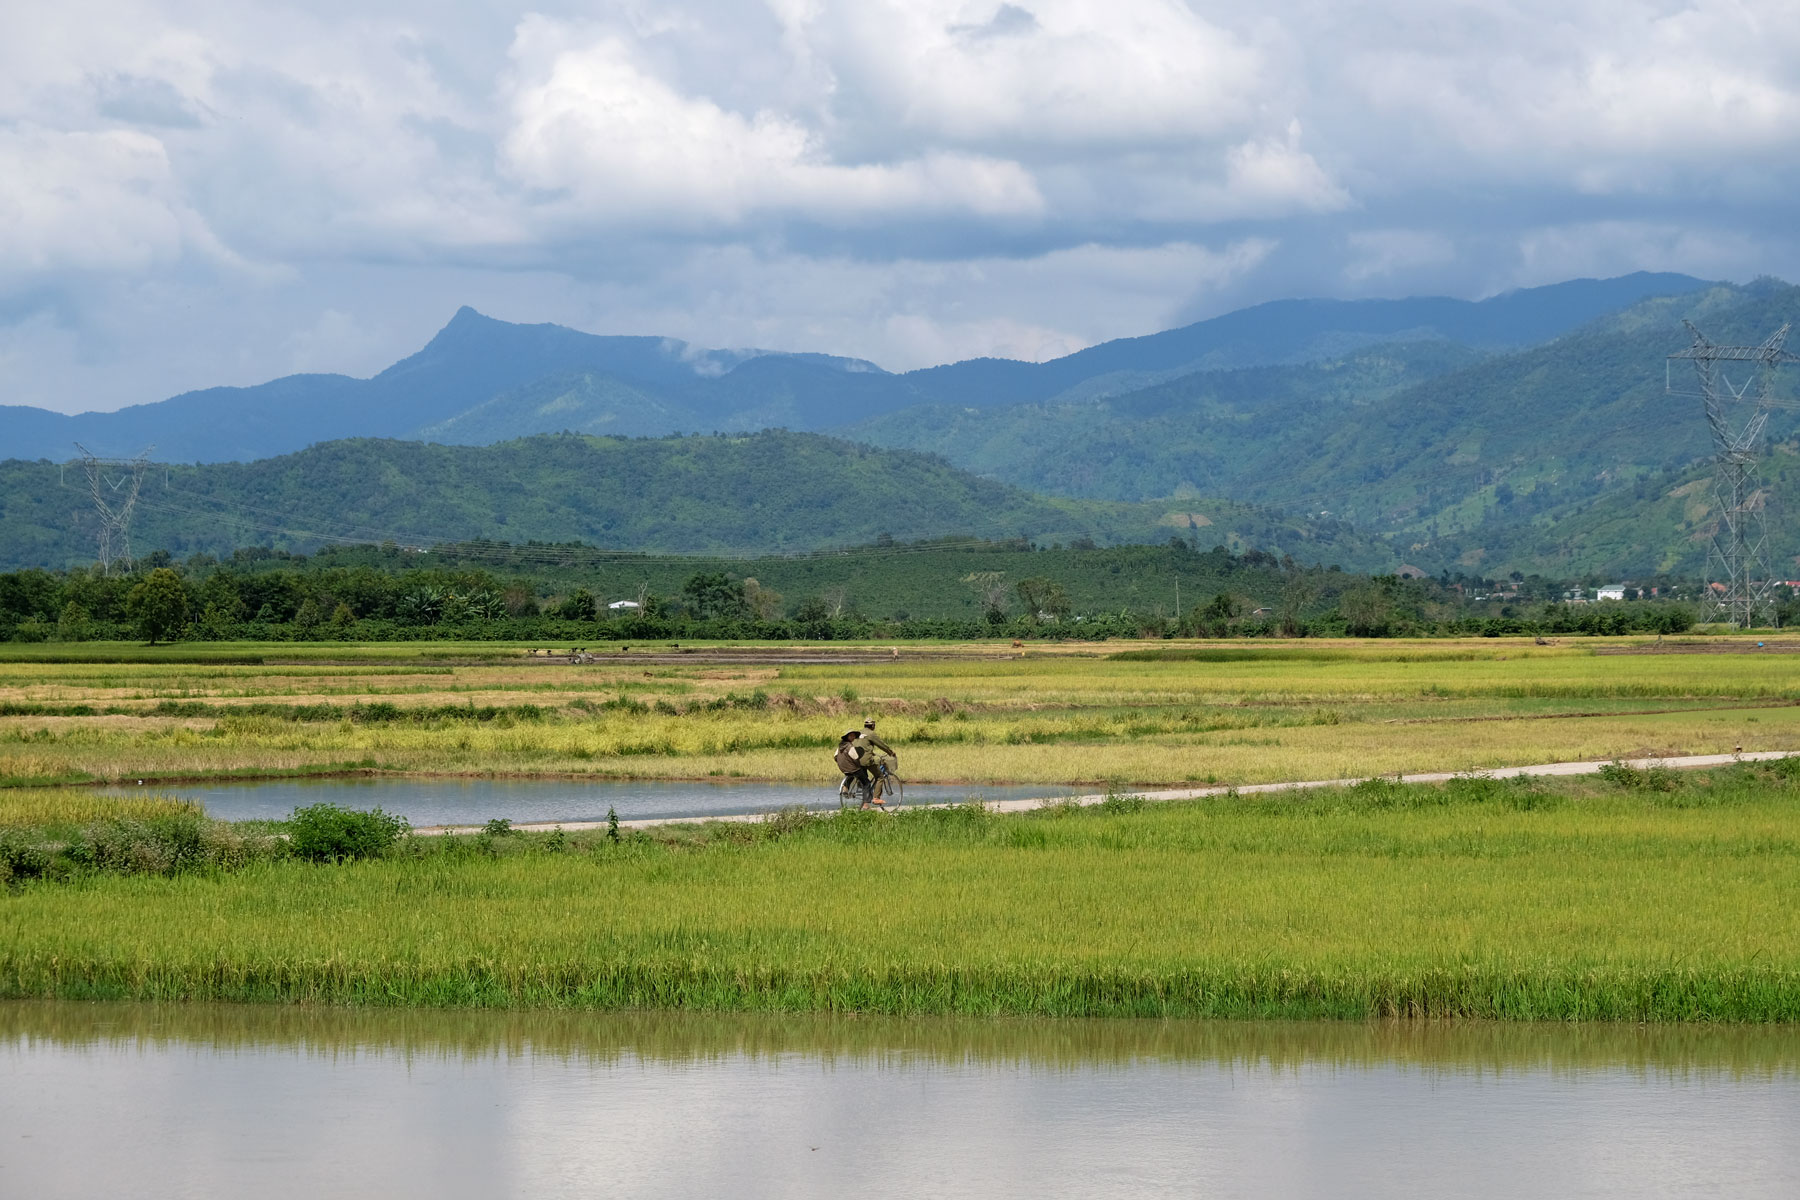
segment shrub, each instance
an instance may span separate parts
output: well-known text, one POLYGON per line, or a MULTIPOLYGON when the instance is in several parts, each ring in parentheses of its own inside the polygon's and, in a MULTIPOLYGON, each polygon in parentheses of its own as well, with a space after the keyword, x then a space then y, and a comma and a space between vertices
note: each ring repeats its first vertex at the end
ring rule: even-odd
POLYGON ((483 826, 484 833, 491 836, 509 836, 513 833, 512 822, 507 818, 491 818, 483 826))
POLYGON ((283 852, 279 840, 269 836, 242 832, 195 809, 89 823, 63 848, 57 861, 78 871, 99 871, 112 873, 171 875, 183 871, 205 869, 234 870, 253 860, 276 857, 283 852))
POLYGON ((1103 811, 1110 813, 1135 813, 1143 810, 1147 803, 1146 799, 1143 795, 1122 793, 1110 787, 1099 806, 1103 811))
POLYGON ((1681 781, 1677 773, 1665 765, 1657 763, 1645 768, 1638 768, 1619 760, 1602 765, 1599 771, 1601 777, 1614 785, 1631 790, 1662 792, 1673 792, 1680 787, 1681 781))
POLYGON ((0 829, 0 886, 42 876, 50 867, 50 855, 33 841, 25 831, 0 829))
POLYGON ((136 818, 121 818, 89 824, 69 844, 64 854, 76 867, 127 874, 170 874, 209 862, 210 822, 203 814, 193 811, 136 818))
POLYGON ((403 817, 387 814, 378 808, 367 811, 347 809, 328 802, 295 809, 288 822, 290 851, 297 857, 315 862, 340 861, 377 857, 387 852, 411 827, 403 817))

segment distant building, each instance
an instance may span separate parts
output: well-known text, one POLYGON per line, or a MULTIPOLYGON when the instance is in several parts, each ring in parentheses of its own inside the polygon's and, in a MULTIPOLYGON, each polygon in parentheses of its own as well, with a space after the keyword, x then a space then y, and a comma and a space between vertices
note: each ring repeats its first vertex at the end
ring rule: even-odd
POLYGON ((614 611, 622 611, 637 610, 641 608, 639 602, 631 600, 619 600, 608 604, 608 609, 614 611))
POLYGON ((1625 597, 1626 584, 1616 584, 1599 587, 1596 591, 1596 599, 1601 601, 1612 600, 1622 601, 1625 597))

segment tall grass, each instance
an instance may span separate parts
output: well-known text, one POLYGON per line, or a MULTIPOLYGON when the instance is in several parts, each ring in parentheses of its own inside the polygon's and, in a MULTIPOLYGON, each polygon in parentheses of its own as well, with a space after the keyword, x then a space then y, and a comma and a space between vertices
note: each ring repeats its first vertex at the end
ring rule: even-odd
POLYGON ((153 794, 142 796, 117 796, 81 789, 0 789, 0 828, 60 828, 107 820, 143 818, 187 814, 197 815, 204 811, 199 803, 190 799, 153 794))
POLYGON ((1314 795, 995 816, 978 806, 689 829, 668 844, 641 837, 550 843, 527 836, 408 842, 396 857, 337 866, 255 861, 228 875, 89 879, 78 886, 32 885, 0 900, 0 995, 81 998, 207 999, 395 1005, 745 1009, 1071 1016, 1474 1017, 1520 1020, 1800 1021, 1800 788, 1776 773, 1742 768, 1688 781, 1674 794, 1605 783, 1529 786, 1471 777, 1437 789, 1373 784, 1314 795))

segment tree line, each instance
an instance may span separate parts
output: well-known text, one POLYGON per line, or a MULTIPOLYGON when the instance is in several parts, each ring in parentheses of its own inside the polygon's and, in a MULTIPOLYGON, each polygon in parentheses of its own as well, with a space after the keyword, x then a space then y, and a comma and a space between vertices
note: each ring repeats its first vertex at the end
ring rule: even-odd
MULTIPOLYGON (((573 582, 569 571, 552 579, 502 575, 467 563, 412 567, 374 558, 344 566, 342 556, 305 557, 261 549, 244 550, 221 562, 201 555, 182 563, 153 558, 130 573, 105 575, 94 569, 0 572, 0 641, 35 642, 142 639, 147 641, 496 640, 559 643, 704 638, 775 640, 1347 636, 1382 637, 1675 633, 1694 626, 1695 609, 1666 601, 1561 604, 1553 587, 1534 578, 1504 605, 1471 603, 1472 587, 1459 580, 1356 575, 1255 550, 1199 549, 1173 538, 1168 546, 1014 553, 997 569, 957 573, 965 558, 921 552, 905 563, 907 571, 936 571, 937 586, 961 597, 950 613, 868 612, 841 582, 790 597, 748 573, 705 564, 657 591, 642 584, 621 602, 612 591, 573 582), (1143 603, 1095 603, 1096 581, 1128 579, 1122 566, 1172 571, 1182 603, 1143 603)), ((854 578, 859 564, 850 555, 837 578, 854 578)))

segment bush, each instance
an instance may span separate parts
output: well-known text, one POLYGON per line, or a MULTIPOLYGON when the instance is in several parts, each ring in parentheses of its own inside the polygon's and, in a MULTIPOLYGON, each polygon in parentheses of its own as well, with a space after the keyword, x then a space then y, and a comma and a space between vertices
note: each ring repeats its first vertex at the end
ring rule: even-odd
POLYGON ((1099 806, 1102 811, 1109 813, 1128 814, 1142 811, 1148 803, 1144 795, 1123 793, 1110 786, 1099 806))
POLYGON ((235 870, 253 859, 278 857, 281 845, 274 837, 244 833, 195 811, 102 821, 84 827, 61 852, 61 863, 78 871, 167 875, 198 869, 235 870))
POLYGON ((76 867, 127 874, 168 874, 205 864, 209 860, 210 822, 203 814, 190 812, 135 818, 120 818, 86 826, 68 846, 64 855, 76 867))
POLYGON ((26 831, 0 830, 0 886, 41 876, 50 868, 50 855, 32 841, 26 831))
POLYGON ((290 850, 294 856, 314 862, 341 861, 378 857, 386 853, 411 828, 405 818, 387 814, 378 808, 367 811, 347 809, 329 802, 296 809, 287 822, 290 850))
POLYGON ((1621 761, 1615 761, 1602 765, 1598 774, 1608 782, 1625 789, 1668 793, 1677 790, 1681 784, 1680 777, 1671 768, 1659 763, 1643 768, 1637 768, 1621 761))

